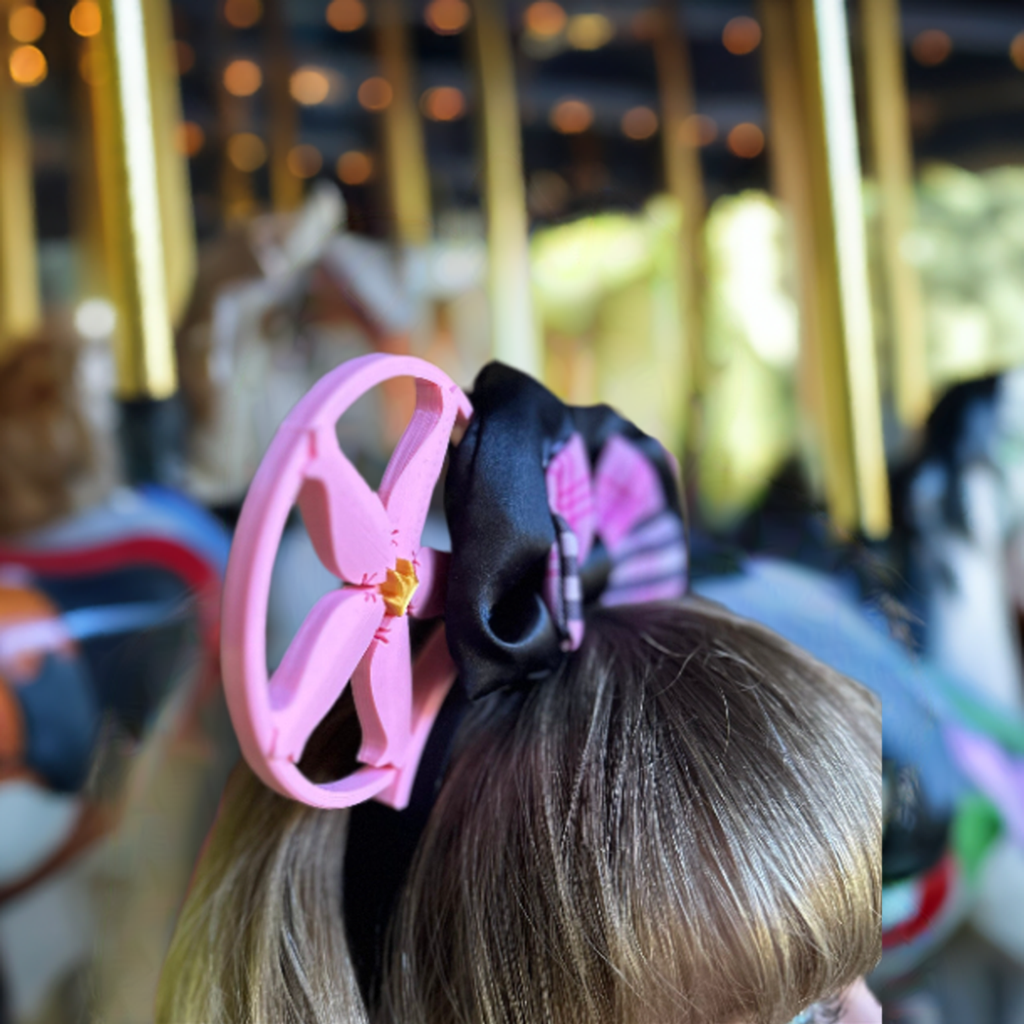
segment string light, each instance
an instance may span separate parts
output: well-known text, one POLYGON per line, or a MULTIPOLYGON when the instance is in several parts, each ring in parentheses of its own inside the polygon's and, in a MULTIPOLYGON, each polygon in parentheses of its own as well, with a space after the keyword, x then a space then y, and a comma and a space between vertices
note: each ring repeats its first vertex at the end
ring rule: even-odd
POLYGON ((9 34, 16 41, 22 43, 32 43, 39 39, 45 31, 46 25, 46 19, 42 12, 32 5, 27 4, 16 8, 11 12, 8 23, 9 34))
POLYGON ((306 106, 315 106, 324 102, 329 96, 331 89, 331 82, 329 77, 323 70, 308 66, 297 69, 291 76, 289 86, 292 97, 300 104, 306 106))
POLYGON ((384 110, 391 104, 393 97, 393 90, 389 82, 383 78, 378 76, 367 79, 360 85, 357 96, 360 105, 365 109, 372 112, 379 112, 384 110))
POLYGON ((289 171, 296 177, 303 179, 313 178, 321 169, 323 164, 322 155, 316 147, 308 144, 301 144, 294 147, 289 151, 286 161, 289 171))
POLYGON ((601 14, 579 14, 569 18, 566 30, 566 37, 569 44, 576 49, 590 51, 599 49, 608 43, 615 35, 615 28, 609 18, 601 14))
POLYGON ((79 0, 70 11, 69 18, 70 26, 75 33, 81 37, 88 38, 97 35, 102 27, 102 15, 98 3, 93 0, 79 0))
POLYGON ((442 35, 453 35, 462 32, 468 23, 470 16, 469 5, 462 0, 432 0, 425 10, 425 20, 428 26, 436 33, 442 35))
POLYGON ((587 130, 593 122, 593 111, 590 105, 581 100, 567 99, 560 102, 551 110, 550 123, 555 130, 563 134, 578 134, 587 130))
POLYGON ((628 138, 639 141, 649 139, 657 132, 659 124, 658 116, 651 108, 644 106, 637 106, 627 111, 622 117, 621 126, 623 133, 628 138))
POLYGON ((765 142, 764 133, 758 126, 748 122, 737 124, 727 135, 727 146, 734 155, 746 159, 751 159, 761 154, 764 148, 765 142))
POLYGON ((453 121, 463 116, 466 107, 464 94, 458 88, 447 86, 442 86, 429 89, 421 97, 421 108, 425 116, 434 121, 443 122, 453 121))
POLYGON ((565 11, 560 5, 552 0, 537 0, 537 2, 531 3, 524 13, 523 21, 526 31, 531 35, 541 38, 551 38, 559 35, 565 28, 568 19, 565 11))
POLYGON ((262 19, 263 11, 261 0, 225 0, 223 11, 224 18, 233 28, 244 29, 252 27, 262 19))
POLYGON ((238 133, 229 137, 227 141, 227 155, 229 160, 238 170, 248 173, 255 171, 266 162, 266 147, 263 141, 257 135, 250 133, 238 133))
POLYGON ((698 147, 707 146, 718 137, 718 127, 715 121, 706 115, 696 114, 691 114, 680 123, 678 131, 679 140, 687 145, 698 147))
POLYGON ((762 30, 757 20, 748 16, 739 16, 731 19, 723 29, 722 38, 723 45, 729 53, 736 55, 745 55, 753 52, 760 44, 762 37, 762 30))
POLYGON ((328 24, 338 32, 353 32, 363 27, 367 20, 367 13, 365 5, 361 0, 333 0, 326 9, 325 16, 328 24))
POLYGON ((251 96, 261 88, 263 77, 259 66, 252 61, 243 59, 231 61, 226 67, 223 74, 223 83, 226 90, 234 96, 243 97, 251 96))
POLYGON ((202 149, 205 143, 205 134, 203 130, 196 122, 186 121, 177 126, 175 136, 176 147, 180 153, 190 158, 196 156, 202 149))
POLYGON ((1016 35, 1011 43, 1009 52, 1011 60, 1017 69, 1024 71, 1024 30, 1016 35))
POLYGON ((952 52, 952 40, 946 32, 938 29, 929 29, 921 32, 914 38, 911 44, 911 52, 914 58, 919 64, 929 67, 936 66, 944 62, 952 52))
POLYGON ((12 79, 16 84, 27 87, 32 87, 41 83, 47 77, 48 67, 44 54, 36 47, 32 45, 22 45, 15 48, 11 53, 9 59, 9 71, 12 79))
POLYGON ((336 167, 337 176, 344 184, 354 186, 364 185, 371 179, 374 169, 373 158, 363 151, 353 150, 344 153, 339 157, 336 167))

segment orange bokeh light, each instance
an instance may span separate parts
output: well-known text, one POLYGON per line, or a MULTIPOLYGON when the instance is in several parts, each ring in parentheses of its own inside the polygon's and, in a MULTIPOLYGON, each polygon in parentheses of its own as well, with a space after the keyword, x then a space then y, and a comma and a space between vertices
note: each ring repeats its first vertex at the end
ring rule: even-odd
POLYGON ((385 110, 391 103, 393 99, 393 90, 391 84, 383 77, 375 76, 364 81, 359 87, 357 96, 360 104, 368 111, 377 112, 385 110))
POLYGON ((428 26, 435 32, 442 35, 450 35, 457 34, 464 30, 470 19, 470 10, 468 4, 461 0, 432 0, 425 10, 425 19, 428 26))
POLYGON ((915 60, 921 65, 930 67, 940 65, 951 55, 953 47, 951 38, 946 32, 936 29, 929 29, 921 32, 914 38, 911 44, 911 52, 915 60))
POLYGON ((45 31, 46 25, 46 19, 42 12, 30 4, 26 4, 12 10, 9 17, 8 28, 10 36, 16 41, 22 43, 32 43, 39 39, 45 31))
POLYGON ((1016 35, 1011 43, 1009 51, 1011 60, 1017 69, 1024 71, 1024 30, 1016 35))
POLYGON ((746 55, 757 49, 762 39, 762 30, 756 19, 748 16, 739 16, 731 19, 723 29, 722 42, 727 51, 735 55, 746 55))
POLYGON ((372 157, 365 152, 354 150, 343 153, 338 159, 336 168, 337 176, 344 184, 358 186, 367 183, 373 175, 374 165, 372 157))
POLYGON ((367 13, 365 5, 361 0, 333 0, 326 9, 325 16, 328 24, 338 32, 350 32, 358 30, 366 24, 367 18, 367 13))
POLYGON ((638 106, 630 109, 623 116, 621 122, 621 129, 628 138, 635 140, 645 140, 651 137, 657 132, 659 124, 658 115, 651 108, 644 106, 638 106))
POLYGON ((441 122, 452 121, 461 117, 465 113, 466 105, 464 94, 458 88, 447 86, 440 86, 426 90, 421 99, 421 108, 425 116, 432 120, 441 122))
POLYGON ((200 152, 205 143, 205 132, 196 122, 186 121, 177 126, 175 134, 175 144, 179 152, 188 157, 194 157, 200 152))
POLYGON ((262 19, 263 11, 261 0, 225 0, 223 11, 224 18, 232 27, 240 29, 250 28, 258 23, 262 19))
POLYGON ((679 140, 690 146, 707 146, 718 137, 718 127, 715 121, 706 115, 696 114, 691 114, 682 121, 679 127, 679 140))
POLYGON ((289 171, 298 178, 305 179, 314 177, 321 169, 323 165, 323 157, 317 148, 308 144, 301 144, 292 148, 289 152, 286 160, 289 171))
POLYGON ((555 130, 563 134, 578 134, 587 130, 593 123, 593 110, 590 105, 581 100, 571 99, 561 100, 552 110, 550 117, 550 123, 555 130))
POLYGON ((328 98, 331 88, 331 83, 329 77, 323 70, 312 67, 301 67, 291 74, 289 86, 291 95, 300 104, 306 106, 313 106, 321 104, 328 98))
POLYGON ((253 133, 239 133, 229 137, 227 141, 227 155, 229 160, 238 170, 248 173, 255 171, 266 162, 267 151, 263 140, 253 133))
POLYGON ((12 80, 19 85, 29 87, 38 85, 47 77, 48 69, 47 61, 43 53, 36 47, 32 45, 23 45, 15 48, 11 53, 9 59, 9 70, 12 80))
POLYGON ((102 15, 98 3, 93 0, 79 0, 70 11, 69 18, 70 27, 77 35, 87 38, 98 34, 102 27, 102 15))
POLYGON ((223 75, 223 83, 226 90, 234 96, 243 97, 251 96, 260 89, 263 79, 262 72, 257 64, 249 60, 239 59, 231 62, 226 66, 223 75))
POLYGON ((737 125, 730 131, 727 137, 727 146, 734 155, 746 159, 753 159, 762 153, 765 145, 765 139, 763 131, 753 123, 746 122, 737 125))
POLYGON ((179 75, 184 75, 193 69, 196 63, 196 54, 194 48, 188 43, 182 40, 176 40, 173 45, 174 59, 179 75))
POLYGON ((566 12, 560 5, 552 0, 537 0, 524 11, 523 22, 526 31, 532 35, 543 38, 549 38, 559 35, 564 29, 568 20, 566 12))

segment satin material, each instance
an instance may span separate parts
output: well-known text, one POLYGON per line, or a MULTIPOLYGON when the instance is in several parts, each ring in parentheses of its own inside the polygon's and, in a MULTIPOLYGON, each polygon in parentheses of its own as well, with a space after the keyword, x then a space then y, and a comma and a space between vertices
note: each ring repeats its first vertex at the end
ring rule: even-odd
MULTIPOLYGON (((683 519, 674 472, 663 446, 606 406, 569 407, 530 377, 500 363, 491 363, 480 372, 471 395, 474 413, 464 437, 451 454, 445 490, 445 505, 452 543, 445 614, 449 646, 467 695, 473 699, 502 688, 524 686, 558 672, 567 658, 560 631, 544 599, 544 585, 549 556, 556 539, 556 527, 549 504, 545 474, 553 458, 577 431, 582 437, 593 465, 610 437, 621 435, 637 447, 656 469, 670 510, 683 519)), ((594 603, 607 579, 607 553, 597 544, 581 570, 584 606, 594 603)))

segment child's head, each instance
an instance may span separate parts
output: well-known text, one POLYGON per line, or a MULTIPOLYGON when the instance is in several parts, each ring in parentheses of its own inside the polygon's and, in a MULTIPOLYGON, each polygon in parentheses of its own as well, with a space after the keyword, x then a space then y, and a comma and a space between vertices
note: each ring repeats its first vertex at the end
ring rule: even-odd
MULTIPOLYGON (((267 791, 244 770, 229 794, 177 931, 162 985, 160 1021, 430 1024, 780 1024, 847 987, 874 965, 881 951, 881 731, 878 705, 863 689, 761 627, 693 597, 651 601, 641 596, 678 585, 685 562, 677 504, 664 451, 606 409, 567 411, 533 384, 498 370, 478 380, 474 417, 449 467, 446 498, 453 545, 443 628, 469 700, 443 758, 425 758, 413 803, 415 853, 395 892, 382 881, 395 852, 383 841, 370 845, 363 812, 327 811, 303 808, 267 791), (386 910, 366 969, 365 923, 352 919, 366 898, 343 868, 346 857, 364 866, 361 883, 386 910), (606 566, 595 574, 585 555, 592 546, 606 566), (589 598, 591 592, 624 600, 608 608, 589 598), (595 466, 594 501, 580 497, 590 485, 588 461, 595 466)), ((350 699, 311 738, 300 766, 314 780, 340 777, 339 758, 360 746, 350 699)))

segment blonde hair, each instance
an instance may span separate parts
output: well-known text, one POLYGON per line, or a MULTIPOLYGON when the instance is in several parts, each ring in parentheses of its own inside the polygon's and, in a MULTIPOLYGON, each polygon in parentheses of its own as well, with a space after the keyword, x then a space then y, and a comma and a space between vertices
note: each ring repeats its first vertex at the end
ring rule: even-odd
POLYGON ((346 949, 341 888, 347 814, 306 809, 268 792, 243 768, 233 782, 178 926, 161 981, 158 1020, 164 1024, 350 1024, 369 1021, 393 1024, 700 1024, 737 1021, 778 1024, 869 971, 880 955, 881 843, 881 746, 879 705, 866 691, 764 629, 697 598, 678 602, 608 609, 589 617, 586 639, 563 673, 523 691, 497 694, 475 703, 459 730, 451 763, 393 916, 380 995, 366 1007, 346 949))

